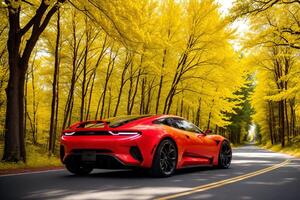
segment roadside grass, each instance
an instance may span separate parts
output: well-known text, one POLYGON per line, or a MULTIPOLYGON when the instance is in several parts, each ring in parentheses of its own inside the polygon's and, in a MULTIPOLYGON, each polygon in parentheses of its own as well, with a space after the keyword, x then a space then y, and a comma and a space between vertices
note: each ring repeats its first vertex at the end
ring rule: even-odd
POLYGON ((230 143, 230 144, 232 148, 236 148, 241 147, 247 144, 249 144, 249 142, 247 141, 242 141, 238 144, 235 144, 231 142, 230 143))
POLYGON ((290 144, 288 144, 284 147, 282 149, 281 144, 276 144, 272 145, 271 142, 268 142, 264 144, 261 144, 260 147, 271 150, 277 152, 283 153, 300 158, 300 136, 297 136, 291 140, 290 144))
POLYGON ((245 144, 238 144, 230 143, 231 147, 233 148, 237 148, 243 146, 245 144))
MULTIPOLYGON (((26 163, 19 161, 21 162, 11 162, 9 163, 1 161, 0 164, 0 171, 10 170, 19 169, 26 169, 45 168, 58 167, 62 166, 60 159, 56 156, 48 156, 46 151, 41 149, 42 148, 31 144, 27 144, 26 149, 27 149, 26 154, 27 152, 27 159, 26 163)), ((3 146, 1 143, 0 148, 1 150, 0 155, 0 159, 2 158, 3 150, 3 146)))

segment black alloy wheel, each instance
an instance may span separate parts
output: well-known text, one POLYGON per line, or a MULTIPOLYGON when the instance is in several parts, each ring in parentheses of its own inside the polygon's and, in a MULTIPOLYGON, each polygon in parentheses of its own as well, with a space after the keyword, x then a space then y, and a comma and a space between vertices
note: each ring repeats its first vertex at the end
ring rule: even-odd
POLYGON ((158 177, 166 177, 170 176, 175 172, 177 163, 177 157, 178 157, 177 153, 177 149, 176 145, 173 141, 169 139, 164 139, 159 145, 156 151, 151 171, 153 176, 158 177))
POLYGON ((225 169, 229 168, 231 163, 232 157, 232 150, 229 142, 225 140, 224 140, 221 145, 220 151, 219 154, 219 165, 218 163, 219 168, 225 169))

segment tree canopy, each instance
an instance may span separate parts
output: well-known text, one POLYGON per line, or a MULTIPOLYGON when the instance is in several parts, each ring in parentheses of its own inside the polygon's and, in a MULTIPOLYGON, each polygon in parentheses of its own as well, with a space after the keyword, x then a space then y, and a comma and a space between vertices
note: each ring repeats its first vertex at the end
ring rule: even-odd
POLYGON ((165 1, 152 0, 132 1, 117 0, 55 1, 28 1, 6 0, 0 12, 1 17, 0 32, 0 128, 5 134, 5 145, 3 159, 7 161, 26 160, 25 144, 45 145, 49 154, 57 153, 59 137, 59 132, 78 121, 101 119, 122 115, 141 114, 173 114, 185 117, 203 129, 213 129, 215 133, 229 137, 233 143, 239 143, 244 139, 253 120, 260 128, 263 140, 269 140, 273 143, 281 142, 285 146, 285 138, 289 141, 299 133, 299 49, 299 1, 279 0, 261 0, 235 1, 229 15, 225 16, 220 12, 220 4, 213 0, 165 1), (241 18, 247 19, 250 27, 243 39, 232 25, 232 21, 241 18), (234 44, 238 41, 242 45, 242 49, 236 49, 234 44))

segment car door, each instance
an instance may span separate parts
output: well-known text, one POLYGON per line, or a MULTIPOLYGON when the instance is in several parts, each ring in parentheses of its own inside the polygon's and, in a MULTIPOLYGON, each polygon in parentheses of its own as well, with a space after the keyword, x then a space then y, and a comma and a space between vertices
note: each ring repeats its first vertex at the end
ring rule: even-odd
POLYGON ((209 159, 211 163, 213 160, 213 155, 215 155, 215 152, 217 148, 217 144, 216 141, 215 141, 205 134, 203 133, 199 133, 197 134, 198 140, 198 151, 200 155, 209 159))
POLYGON ((190 122, 186 120, 182 119, 179 119, 176 121, 178 128, 184 130, 184 134, 188 135, 190 138, 190 142, 189 140, 190 145, 188 148, 189 153, 191 153, 191 156, 196 157, 203 162, 203 159, 207 161, 206 164, 210 164, 213 158, 213 151, 215 147, 215 142, 204 134, 197 126, 190 122))
POLYGON ((197 131, 192 129, 190 122, 187 121, 181 118, 175 118, 174 120, 176 128, 181 130, 181 134, 184 134, 187 139, 186 148, 186 153, 190 155, 189 156, 193 157, 197 157, 198 153, 198 138, 194 131, 197 131))

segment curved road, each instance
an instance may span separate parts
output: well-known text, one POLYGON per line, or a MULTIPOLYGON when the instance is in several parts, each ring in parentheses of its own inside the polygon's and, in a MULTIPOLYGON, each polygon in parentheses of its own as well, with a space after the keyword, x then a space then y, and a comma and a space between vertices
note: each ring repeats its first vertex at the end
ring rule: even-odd
POLYGON ((255 199, 268 200, 282 199, 287 200, 300 200, 300 160, 286 155, 263 150, 251 145, 242 147, 234 149, 233 154, 233 159, 231 168, 226 170, 219 169, 201 168, 180 170, 173 177, 160 179, 149 177, 141 172, 137 173, 132 171, 121 170, 95 170, 89 176, 81 177, 74 176, 70 174, 65 170, 60 170, 44 172, 13 175, 8 175, 0 176, 0 200, 13 199, 13 200, 22 199, 62 199, 67 200, 86 199, 101 199, 105 200, 124 199, 212 199, 217 200, 221 199, 232 200, 238 199, 247 200, 255 199))

